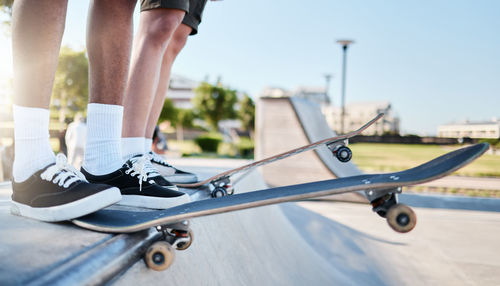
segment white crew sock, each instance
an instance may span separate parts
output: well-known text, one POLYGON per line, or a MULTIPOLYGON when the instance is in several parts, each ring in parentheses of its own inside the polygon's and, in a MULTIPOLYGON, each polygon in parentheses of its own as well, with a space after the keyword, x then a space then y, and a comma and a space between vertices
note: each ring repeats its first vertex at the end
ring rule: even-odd
POLYGON ((55 156, 51 147, 49 139, 49 125, 50 113, 48 109, 26 107, 13 105, 14 132, 15 150, 15 158, 13 166, 13 177, 16 182, 23 182, 36 172, 50 164, 55 163, 55 156))
POLYGON ((128 160, 134 156, 144 154, 144 148, 145 142, 144 144, 145 138, 143 137, 125 137, 121 139, 122 157, 124 161, 128 160))
POLYGON ((103 175, 108 174, 120 168, 123 164, 121 153, 121 137, 123 114, 123 106, 115 105, 93 103, 89 103, 87 111, 87 136, 83 167, 86 171, 93 175, 103 175))
POLYGON ((153 140, 150 138, 145 138, 144 151, 146 153, 148 153, 152 151, 152 144, 153 140))

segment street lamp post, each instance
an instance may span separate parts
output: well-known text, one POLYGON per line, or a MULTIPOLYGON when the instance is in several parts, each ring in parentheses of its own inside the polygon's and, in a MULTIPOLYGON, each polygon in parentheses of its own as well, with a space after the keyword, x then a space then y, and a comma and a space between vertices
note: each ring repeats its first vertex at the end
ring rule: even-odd
POLYGON ((344 134, 345 111, 345 91, 346 73, 347 47, 351 44, 355 42, 352 40, 337 40, 337 43, 341 45, 343 50, 343 62, 342 79, 341 110, 341 127, 340 134, 344 134))
POLYGON ((330 83, 332 76, 331 74, 324 74, 324 75, 326 82, 325 91, 326 99, 327 99, 329 104, 332 104, 333 102, 330 97, 329 92, 330 83))

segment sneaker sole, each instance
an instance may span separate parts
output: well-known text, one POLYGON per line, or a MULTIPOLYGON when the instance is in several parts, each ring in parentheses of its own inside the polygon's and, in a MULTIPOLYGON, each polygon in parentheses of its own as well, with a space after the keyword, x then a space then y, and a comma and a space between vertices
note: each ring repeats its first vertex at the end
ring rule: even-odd
POLYGON ((169 176, 165 176, 164 175, 165 179, 174 184, 187 184, 194 183, 198 182, 198 179, 196 175, 167 175, 169 176))
POLYGON ((116 204, 121 205, 128 206, 145 208, 154 209, 165 209, 173 207, 184 204, 190 202, 190 197, 186 194, 178 197, 170 198, 155 197, 136 195, 123 195, 121 201, 116 204))
POLYGON ((53 222, 69 220, 89 214, 106 207, 119 202, 121 198, 121 194, 119 188, 113 187, 95 194, 67 204, 42 208, 32 207, 12 201, 11 212, 12 214, 49 222, 53 222))

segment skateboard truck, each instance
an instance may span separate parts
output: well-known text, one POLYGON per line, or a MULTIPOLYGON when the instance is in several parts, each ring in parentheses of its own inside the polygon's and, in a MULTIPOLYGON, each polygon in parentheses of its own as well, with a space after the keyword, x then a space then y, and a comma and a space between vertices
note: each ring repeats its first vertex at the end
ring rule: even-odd
POLYGON ((394 189, 382 196, 372 201, 371 203, 373 207, 372 210, 382 217, 386 218, 387 222, 392 229, 396 231, 401 233, 405 233, 411 231, 415 227, 417 218, 413 210, 409 207, 403 204, 398 203, 396 194, 402 192, 402 187, 397 187, 399 188, 394 189))
POLYGON ((352 158, 352 153, 351 149, 347 147, 348 141, 349 140, 345 139, 343 144, 338 144, 338 142, 334 142, 329 144, 327 144, 327 146, 335 157, 341 162, 345 163, 350 161, 352 158))
POLYGON ((185 250, 190 247, 193 241, 193 233, 189 226, 188 220, 176 223, 157 226, 155 229, 163 234, 162 240, 153 243, 148 249, 144 258, 147 266, 152 269, 158 271, 166 270, 173 262, 175 257, 174 247, 177 250, 185 250))
POLYGON ((209 190, 212 197, 215 198, 222 197, 227 195, 231 195, 234 193, 234 189, 231 184, 229 176, 225 176, 209 183, 209 190))

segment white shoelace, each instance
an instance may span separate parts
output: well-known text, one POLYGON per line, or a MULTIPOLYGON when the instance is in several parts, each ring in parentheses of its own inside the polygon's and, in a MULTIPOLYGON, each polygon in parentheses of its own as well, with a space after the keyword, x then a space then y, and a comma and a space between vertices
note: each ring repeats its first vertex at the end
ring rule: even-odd
POLYGON ((56 157, 56 164, 51 166, 41 173, 41 179, 48 181, 52 181, 53 183, 63 187, 68 188, 73 182, 83 181, 87 182, 83 174, 74 167, 68 163, 65 155, 60 153, 56 157))
POLYGON ((150 180, 149 177, 155 177, 160 175, 156 169, 152 166, 151 161, 151 156, 148 154, 144 154, 144 155, 130 159, 132 166, 124 172, 127 174, 129 174, 132 176, 138 176, 139 181, 140 191, 142 191, 142 182, 148 182, 151 184, 155 184, 154 180, 150 180))

